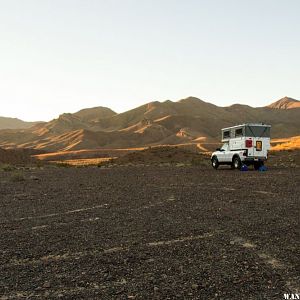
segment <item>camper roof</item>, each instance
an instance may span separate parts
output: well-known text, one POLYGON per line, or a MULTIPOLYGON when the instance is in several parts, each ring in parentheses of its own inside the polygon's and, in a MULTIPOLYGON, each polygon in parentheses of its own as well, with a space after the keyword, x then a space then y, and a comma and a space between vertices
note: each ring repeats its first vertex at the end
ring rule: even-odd
POLYGON ((229 127, 223 128, 222 131, 225 130, 231 129, 239 127, 248 126, 258 126, 267 127, 271 127, 271 125, 269 125, 262 123, 245 123, 243 124, 237 125, 229 127))

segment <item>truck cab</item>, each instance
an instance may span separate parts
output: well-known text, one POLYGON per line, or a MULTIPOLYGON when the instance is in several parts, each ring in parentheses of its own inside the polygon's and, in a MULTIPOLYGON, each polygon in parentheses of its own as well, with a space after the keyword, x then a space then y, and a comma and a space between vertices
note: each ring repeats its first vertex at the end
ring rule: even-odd
POLYGON ((248 123, 240 125, 224 128, 222 130, 222 138, 223 146, 212 153, 211 159, 212 165, 216 170, 221 165, 229 165, 234 169, 240 169, 243 164, 248 165, 253 165, 255 169, 257 169, 264 164, 268 157, 268 152, 270 149, 270 132, 271 126, 261 123, 248 123))

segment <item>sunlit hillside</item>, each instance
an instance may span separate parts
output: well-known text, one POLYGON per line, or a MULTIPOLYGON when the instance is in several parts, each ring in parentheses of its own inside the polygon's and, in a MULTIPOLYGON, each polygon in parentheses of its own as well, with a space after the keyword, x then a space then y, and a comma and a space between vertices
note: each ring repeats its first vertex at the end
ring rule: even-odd
POLYGON ((289 98, 284 98, 266 107, 252 107, 245 105, 237 104, 226 107, 217 106, 194 97, 189 97, 175 102, 169 100, 161 102, 157 101, 151 102, 119 114, 105 107, 97 107, 89 109, 85 109, 73 114, 69 113, 64 113, 57 118, 49 122, 37 124, 29 129, 13 129, 0 130, 0 147, 7 148, 28 148, 42 150, 48 152, 71 151, 98 149, 123 149, 164 145, 199 144, 204 150, 211 150, 210 143, 219 143, 221 128, 248 122, 257 123, 261 122, 272 125, 272 139, 289 138, 293 136, 299 136, 300 120, 300 108, 296 105, 299 101, 289 98))

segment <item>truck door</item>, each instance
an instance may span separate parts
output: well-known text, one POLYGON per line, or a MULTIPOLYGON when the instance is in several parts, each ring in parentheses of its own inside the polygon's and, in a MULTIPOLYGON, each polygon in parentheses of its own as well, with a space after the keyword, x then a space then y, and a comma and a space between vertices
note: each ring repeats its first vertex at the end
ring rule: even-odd
POLYGON ((227 160, 229 149, 229 145, 230 144, 226 143, 221 147, 221 151, 218 154, 218 158, 219 162, 226 162, 227 160))

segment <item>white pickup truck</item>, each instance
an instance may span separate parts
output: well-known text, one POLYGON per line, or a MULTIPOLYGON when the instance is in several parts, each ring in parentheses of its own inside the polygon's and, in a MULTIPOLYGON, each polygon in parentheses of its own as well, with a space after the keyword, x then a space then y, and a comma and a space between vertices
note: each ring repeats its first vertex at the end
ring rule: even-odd
POLYGON ((268 155, 268 151, 270 148, 270 132, 271 126, 260 123, 248 123, 244 124, 222 129, 222 142, 224 142, 223 146, 212 153, 211 158, 212 166, 216 169, 221 165, 230 165, 232 169, 240 169, 243 164, 247 165, 253 165, 256 170, 262 166, 267 159, 268 155))

